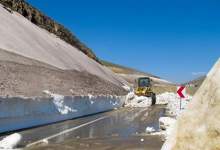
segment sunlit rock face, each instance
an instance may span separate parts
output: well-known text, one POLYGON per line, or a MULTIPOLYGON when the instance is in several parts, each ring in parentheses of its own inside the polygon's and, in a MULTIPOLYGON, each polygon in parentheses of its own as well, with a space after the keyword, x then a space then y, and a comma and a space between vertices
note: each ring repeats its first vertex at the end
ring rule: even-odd
POLYGON ((185 111, 182 116, 178 119, 177 124, 175 131, 170 138, 169 143, 172 150, 220 150, 220 58, 208 74, 206 79, 200 88, 195 95, 192 101, 189 105, 188 110, 185 111))

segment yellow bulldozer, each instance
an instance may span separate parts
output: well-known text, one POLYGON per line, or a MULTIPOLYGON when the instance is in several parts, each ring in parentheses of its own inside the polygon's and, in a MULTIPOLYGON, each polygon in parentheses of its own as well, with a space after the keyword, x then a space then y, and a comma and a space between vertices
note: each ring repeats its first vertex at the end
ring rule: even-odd
POLYGON ((152 82, 151 84, 152 80, 148 77, 141 77, 137 79, 136 82, 137 86, 135 90, 135 94, 138 96, 142 96, 151 97, 152 99, 152 105, 155 105, 156 103, 156 94, 153 92, 152 87, 152 82))

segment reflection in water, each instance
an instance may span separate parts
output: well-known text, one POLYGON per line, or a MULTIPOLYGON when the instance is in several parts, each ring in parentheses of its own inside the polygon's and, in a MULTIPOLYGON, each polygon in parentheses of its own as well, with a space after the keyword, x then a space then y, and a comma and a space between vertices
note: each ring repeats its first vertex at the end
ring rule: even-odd
MULTIPOLYGON (((153 126, 156 130, 159 129, 158 119, 164 114, 164 107, 158 106, 154 106, 149 108, 122 108, 122 109, 102 114, 102 116, 108 116, 104 119, 83 127, 53 139, 49 141, 50 144, 45 147, 39 147, 33 148, 37 150, 44 149, 53 149, 57 150, 64 149, 62 150, 69 149, 92 149, 96 150, 109 149, 144 149, 153 150, 161 148, 162 142, 159 137, 155 136, 147 136, 143 134, 147 126, 153 126), (144 142, 140 140, 143 138, 144 142)), ((54 130, 65 130, 71 127, 73 122, 78 123, 74 121, 70 121, 63 124, 59 129, 54 126, 54 130)))
POLYGON ((163 109, 155 109, 155 110, 151 108, 146 109, 146 108, 125 108, 122 110, 113 112, 108 115, 110 116, 106 118, 97 122, 98 123, 91 124, 73 132, 70 132, 51 140, 53 141, 51 142, 59 143, 67 139, 69 140, 73 140, 77 137, 80 137, 80 139, 88 139, 100 137, 98 138, 104 138, 114 136, 116 135, 120 137, 125 138, 134 135, 138 133, 145 133, 145 129, 147 126, 151 126, 155 128, 157 130, 159 129, 158 120, 160 116, 164 113, 163 109), (151 117, 146 117, 149 116, 151 117))

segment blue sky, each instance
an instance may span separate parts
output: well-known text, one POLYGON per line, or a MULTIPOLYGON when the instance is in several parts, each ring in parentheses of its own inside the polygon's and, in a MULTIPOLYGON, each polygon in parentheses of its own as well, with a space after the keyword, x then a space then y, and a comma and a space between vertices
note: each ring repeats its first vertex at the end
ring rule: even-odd
POLYGON ((220 0, 182 0, 184 1, 176 0, 64 0, 60 1, 56 0, 28 0, 28 2, 72 31, 82 41, 95 52, 99 58, 154 74, 163 78, 176 82, 183 82, 197 77, 202 74, 207 73, 220 56, 220 0))

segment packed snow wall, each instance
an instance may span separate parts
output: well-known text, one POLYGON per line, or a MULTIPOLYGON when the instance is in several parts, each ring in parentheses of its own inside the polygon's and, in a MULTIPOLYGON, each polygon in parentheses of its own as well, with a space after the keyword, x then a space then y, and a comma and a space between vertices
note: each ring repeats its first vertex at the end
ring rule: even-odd
POLYGON ((54 94, 50 97, 46 98, 33 98, 11 97, 0 97, 0 133, 21 129, 47 124, 83 116, 97 113, 115 109, 121 107, 125 101, 125 97, 121 96, 98 96, 96 97, 91 95, 89 96, 65 96, 54 94))
POLYGON ((176 126, 168 138, 163 147, 162 150, 219 150, 220 148, 220 90, 220 58, 208 74, 205 80, 199 89, 194 96, 192 100, 189 104, 185 112, 178 118, 176 126))

